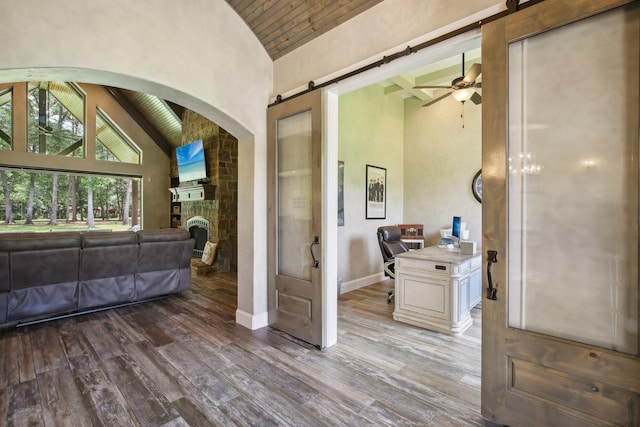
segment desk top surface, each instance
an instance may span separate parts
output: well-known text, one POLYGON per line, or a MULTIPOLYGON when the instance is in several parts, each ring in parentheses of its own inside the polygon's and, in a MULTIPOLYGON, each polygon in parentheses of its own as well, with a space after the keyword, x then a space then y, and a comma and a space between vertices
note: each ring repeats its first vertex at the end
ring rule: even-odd
POLYGON ((459 248, 448 249, 446 248, 441 248, 437 246, 431 246, 411 251, 396 255, 396 258, 400 257, 404 258, 438 262, 444 262, 456 264, 461 263, 473 258, 481 256, 481 251, 478 249, 474 255, 466 254, 461 253, 459 248))

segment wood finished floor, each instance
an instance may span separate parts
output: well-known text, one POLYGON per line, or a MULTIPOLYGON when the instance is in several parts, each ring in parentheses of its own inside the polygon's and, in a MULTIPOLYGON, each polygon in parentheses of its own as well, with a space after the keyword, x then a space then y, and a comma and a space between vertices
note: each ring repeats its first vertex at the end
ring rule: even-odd
POLYGON ((493 426, 480 416, 480 311, 474 308, 474 325, 462 337, 452 337, 392 321, 393 304, 386 304, 386 291, 394 285, 390 280, 342 295, 339 301, 338 344, 322 352, 270 328, 250 331, 235 324, 236 276, 232 273, 220 273, 194 277, 193 289, 162 300, 23 327, 0 330, 0 426, 202 426, 225 425, 256 426, 493 426))

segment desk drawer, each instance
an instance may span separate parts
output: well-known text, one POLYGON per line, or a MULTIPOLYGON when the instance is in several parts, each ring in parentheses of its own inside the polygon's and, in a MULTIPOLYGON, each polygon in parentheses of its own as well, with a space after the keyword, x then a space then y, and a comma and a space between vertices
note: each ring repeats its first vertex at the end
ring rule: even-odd
POLYGON ((396 269, 399 268, 408 269, 418 271, 422 271, 439 274, 443 274, 450 275, 452 270, 452 266, 450 263, 442 262, 437 262, 411 259, 401 258, 396 259, 396 269))

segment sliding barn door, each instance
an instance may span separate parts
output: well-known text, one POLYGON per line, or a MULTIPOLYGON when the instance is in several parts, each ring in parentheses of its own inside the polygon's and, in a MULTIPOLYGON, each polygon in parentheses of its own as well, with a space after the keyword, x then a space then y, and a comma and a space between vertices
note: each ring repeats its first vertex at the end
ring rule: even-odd
POLYGON ((609 0, 548 0, 483 26, 483 249, 487 266, 484 283, 493 285, 483 301, 482 372, 482 414, 498 423, 517 426, 640 426, 640 369, 638 327, 639 119, 640 3, 609 0))
POLYGON ((321 217, 322 210, 321 165, 321 91, 317 90, 268 108, 268 240, 269 322, 271 326, 312 344, 321 347, 323 334, 323 317, 321 217))

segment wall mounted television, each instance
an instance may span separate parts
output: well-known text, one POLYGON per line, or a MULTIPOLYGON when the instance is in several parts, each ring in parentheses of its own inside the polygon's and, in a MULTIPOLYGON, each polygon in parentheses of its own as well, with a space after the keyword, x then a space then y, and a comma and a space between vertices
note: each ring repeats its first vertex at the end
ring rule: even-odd
POLYGON ((207 170, 203 145, 202 140, 197 140, 193 142, 177 148, 176 153, 179 181, 182 183, 207 179, 207 170))

